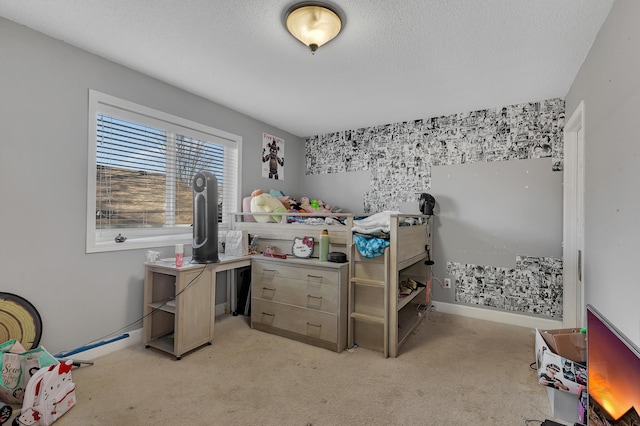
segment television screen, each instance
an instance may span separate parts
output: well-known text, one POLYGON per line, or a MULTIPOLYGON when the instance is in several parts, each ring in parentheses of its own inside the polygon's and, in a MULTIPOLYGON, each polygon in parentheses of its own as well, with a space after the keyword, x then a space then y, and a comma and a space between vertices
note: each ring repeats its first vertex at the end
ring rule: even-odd
POLYGON ((640 425, 640 417, 638 413, 640 409, 640 349, 623 334, 591 305, 587 305, 587 340, 588 396, 589 403, 588 416, 588 426, 606 426, 610 425, 625 426, 640 425))

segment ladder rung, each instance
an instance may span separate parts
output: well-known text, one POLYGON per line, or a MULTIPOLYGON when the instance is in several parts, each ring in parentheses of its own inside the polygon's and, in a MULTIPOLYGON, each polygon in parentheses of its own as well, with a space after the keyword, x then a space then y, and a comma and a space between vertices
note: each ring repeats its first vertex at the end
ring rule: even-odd
POLYGON ((352 283, 371 286, 378 287, 383 287, 384 285, 384 281, 376 280, 361 278, 354 277, 350 279, 352 283))
POLYGON ((374 323, 383 324, 384 324, 384 319, 383 317, 373 316, 371 315, 354 312, 352 313, 351 314, 351 318, 357 319, 374 323))

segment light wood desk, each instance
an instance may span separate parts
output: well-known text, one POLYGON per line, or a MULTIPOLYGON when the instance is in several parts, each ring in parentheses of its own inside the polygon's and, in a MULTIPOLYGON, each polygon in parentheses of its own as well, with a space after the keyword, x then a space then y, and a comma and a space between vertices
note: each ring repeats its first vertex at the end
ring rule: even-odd
MULTIPOLYGON (((212 343, 214 335, 216 283, 216 273, 251 265, 251 256, 228 256, 220 254, 220 263, 200 264, 190 264, 190 258, 185 258, 183 267, 177 268, 172 260, 162 260, 152 263, 145 263, 144 301, 143 318, 143 342, 146 347, 152 347, 173 354, 179 361, 182 355, 203 345, 212 343)), ((230 305, 235 310, 235 276, 226 281, 233 291, 227 291, 230 305)))

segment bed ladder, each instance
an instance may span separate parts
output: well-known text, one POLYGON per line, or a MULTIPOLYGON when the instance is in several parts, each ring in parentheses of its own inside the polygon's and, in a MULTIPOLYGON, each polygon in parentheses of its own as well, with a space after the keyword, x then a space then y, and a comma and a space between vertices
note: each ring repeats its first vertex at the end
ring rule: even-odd
MULTIPOLYGON (((363 257, 359 252, 355 244, 351 244, 350 251, 350 264, 348 306, 348 347, 352 348, 356 344, 366 348, 368 344, 362 344, 356 341, 356 320, 372 324, 377 328, 381 326, 383 333, 383 354, 386 359, 389 355, 389 293, 388 288, 390 280, 389 268, 390 256, 390 249, 386 248, 380 259, 372 259, 363 257)), ((368 336, 360 335, 365 341, 368 336)))

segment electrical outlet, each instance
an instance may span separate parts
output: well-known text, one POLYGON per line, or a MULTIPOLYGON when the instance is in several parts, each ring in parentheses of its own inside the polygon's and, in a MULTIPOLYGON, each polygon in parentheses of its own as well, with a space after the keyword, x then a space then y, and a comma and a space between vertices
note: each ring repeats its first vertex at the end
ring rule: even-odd
POLYGON ((451 279, 449 278, 445 278, 444 281, 444 287, 447 288, 451 288, 451 279))

